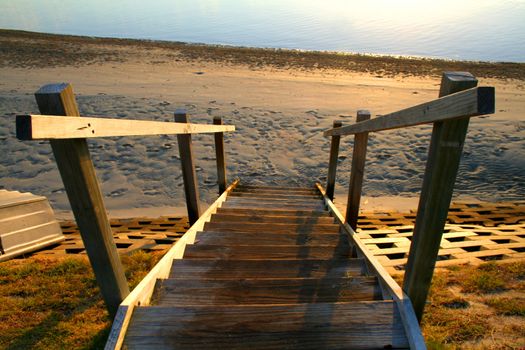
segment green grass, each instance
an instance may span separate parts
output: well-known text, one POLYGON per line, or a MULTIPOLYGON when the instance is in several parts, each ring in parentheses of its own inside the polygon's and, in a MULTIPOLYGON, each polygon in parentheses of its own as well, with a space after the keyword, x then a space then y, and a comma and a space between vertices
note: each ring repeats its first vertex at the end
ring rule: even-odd
MULTIPOLYGON (((90 265, 85 257, 73 256, 61 259, 35 258, 8 261, 0 264, 0 349, 103 349, 111 324, 90 265)), ((140 252, 122 258, 130 286, 136 285, 158 260, 159 255, 140 252)))

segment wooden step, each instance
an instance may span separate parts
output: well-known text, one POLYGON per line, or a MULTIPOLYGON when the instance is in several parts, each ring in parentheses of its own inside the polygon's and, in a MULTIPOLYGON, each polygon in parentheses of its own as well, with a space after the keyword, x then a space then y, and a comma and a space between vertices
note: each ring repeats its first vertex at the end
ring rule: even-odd
POLYGON ((129 349, 316 349, 363 349, 408 348, 408 344, 396 306, 392 301, 369 301, 371 302, 327 303, 288 305, 234 306, 221 306, 165 307, 161 306, 139 307, 135 308, 123 345, 129 349))
POLYGON ((267 233, 245 232, 225 232, 206 231, 197 233, 196 240, 197 244, 209 244, 229 246, 262 245, 268 244, 276 246, 282 245, 329 246, 344 246, 348 247, 350 244, 347 236, 340 234, 329 234, 331 233, 315 234, 287 233, 267 233))
POLYGON ((268 191, 293 193, 302 193, 306 192, 307 193, 313 192, 314 193, 319 193, 316 187, 296 187, 274 186, 256 186, 239 184, 235 189, 235 191, 261 191, 259 192, 268 191))
POLYGON ((261 198, 239 197, 228 197, 226 202, 247 203, 261 203, 279 205, 315 205, 324 204, 323 200, 319 198, 295 199, 288 199, 266 198, 261 198))
POLYGON ((262 279, 269 278, 273 279, 280 278, 302 278, 306 277, 319 278, 336 278, 362 275, 366 273, 366 267, 363 259, 354 258, 343 260, 318 260, 314 259, 296 260, 268 260, 264 259, 238 260, 233 259, 229 260, 204 260, 186 259, 174 260, 170 272, 169 278, 201 278, 205 279, 216 278, 220 279, 229 278, 235 279, 244 278, 255 278, 262 279))
POLYGON ((232 223, 236 222, 257 223, 264 223, 275 224, 279 223, 296 224, 334 224, 335 222, 334 218, 325 216, 290 216, 264 215, 234 214, 224 214, 222 212, 212 215, 210 222, 228 222, 232 223))
POLYGON ((292 200, 296 199, 301 200, 310 200, 315 199, 313 200, 323 199, 319 193, 315 194, 294 194, 272 193, 264 193, 242 192, 232 192, 228 198, 233 198, 237 197, 246 198, 274 199, 288 200, 292 200))
POLYGON ((217 214, 243 215, 260 216, 282 216, 305 217, 311 218, 326 217, 331 217, 328 211, 323 208, 322 210, 301 210, 279 209, 275 208, 259 209, 235 208, 226 208, 223 206, 217 210, 217 214))
POLYGON ((279 259, 346 259, 352 257, 352 251, 350 247, 317 246, 313 247, 305 246, 275 246, 271 245, 257 246, 230 246, 199 244, 187 245, 185 249, 184 259, 279 259))
POLYGON ((269 197, 276 196, 301 196, 310 198, 313 197, 320 197, 320 191, 295 191, 273 190, 245 190, 241 189, 230 192, 232 196, 234 194, 232 193, 250 196, 271 196, 269 197))
POLYGON ((286 208, 288 210, 308 210, 321 211, 325 210, 325 206, 317 203, 303 204, 284 203, 276 205, 275 203, 259 202, 255 201, 249 202, 227 201, 221 206, 224 208, 249 209, 275 209, 278 207, 286 208))
POLYGON ((204 231, 231 232, 250 232, 273 233, 330 233, 338 233, 340 230, 340 226, 335 224, 313 224, 315 225, 307 224, 303 225, 299 224, 273 223, 275 224, 242 222, 207 222, 204 226, 204 231))
POLYGON ((279 279, 241 279, 237 280, 225 279, 204 280, 200 279, 169 279, 157 281, 156 291, 151 305, 174 306, 199 306, 214 305, 218 306, 235 305, 254 305, 312 303, 333 302, 368 301, 382 299, 382 294, 376 277, 350 277, 348 278, 327 279, 311 278, 279 279))

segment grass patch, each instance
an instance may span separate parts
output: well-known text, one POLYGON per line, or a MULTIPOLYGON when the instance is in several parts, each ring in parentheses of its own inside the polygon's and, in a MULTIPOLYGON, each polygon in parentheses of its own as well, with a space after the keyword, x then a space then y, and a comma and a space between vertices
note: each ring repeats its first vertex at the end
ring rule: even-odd
POLYGON ((426 341, 437 348, 441 345, 443 346, 453 344, 458 344, 470 341, 475 341, 480 339, 490 332, 490 324, 484 317, 478 316, 473 316, 467 313, 460 313, 456 310, 448 309, 441 307, 437 307, 427 311, 424 317, 424 333, 426 341))
POLYGON ((521 322, 508 317, 513 316, 525 316, 525 298, 513 296, 524 288, 525 261, 512 263, 491 262, 476 266, 451 266, 444 270, 438 270, 434 275, 422 324, 422 330, 429 349, 433 349, 510 348, 520 348, 525 346, 525 336, 521 322))
POLYGON ((466 293, 472 293, 481 294, 502 292, 510 288, 517 289, 523 289, 524 285, 525 269, 525 262, 518 262, 506 264, 500 264, 493 262, 489 262, 480 265, 475 268, 468 269, 468 274, 463 271, 456 273, 457 277, 462 280, 462 291, 466 293))
POLYGON ((485 304, 495 309, 498 314, 508 316, 520 316, 525 317, 525 298, 517 297, 519 298, 502 297, 498 298, 491 298, 486 300, 485 304))
POLYGON ((473 275, 469 278, 463 286, 462 291, 468 293, 490 293, 499 292, 505 290, 505 281, 501 277, 494 273, 482 272, 473 275))
MULTIPOLYGON (((106 311, 88 260, 80 255, 62 259, 31 258, 0 263, 0 349, 102 349, 109 333, 111 322, 106 311)), ((507 264, 490 262, 479 266, 456 266, 437 271, 434 276, 422 325, 422 329, 429 349, 512 348, 519 348, 525 346, 525 336, 520 317, 524 317, 525 297, 516 297, 525 287, 525 262, 507 264), (494 276, 504 284, 494 283, 494 276)), ((135 286, 158 261, 161 255, 139 251, 122 259, 130 287, 135 286)), ((397 281, 402 285, 402 281, 398 276, 397 281)))
MULTIPOLYGON (((86 257, 73 256, 61 259, 39 258, 32 258, 21 260, 12 260, 0 264, 0 349, 102 349, 109 333, 111 323, 96 282, 92 269, 86 257)), ((123 262, 130 287, 135 286, 159 259, 161 255, 138 252, 129 256, 122 257, 123 262)))

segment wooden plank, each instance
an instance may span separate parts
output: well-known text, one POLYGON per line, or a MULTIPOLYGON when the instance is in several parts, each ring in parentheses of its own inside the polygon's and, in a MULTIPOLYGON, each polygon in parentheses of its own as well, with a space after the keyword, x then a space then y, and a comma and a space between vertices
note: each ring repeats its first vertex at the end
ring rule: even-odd
POLYGON ((235 126, 231 125, 219 125, 221 126, 198 124, 161 122, 155 121, 104 118, 98 117, 87 117, 67 118, 63 116, 49 115, 18 115, 16 118, 16 134, 18 139, 23 140, 71 139, 80 138, 112 137, 121 136, 141 136, 186 134, 209 133, 221 133, 235 130, 235 126))
POLYGON ((214 222, 242 222, 265 223, 278 223, 301 224, 334 224, 334 219, 330 217, 326 216, 292 216, 264 215, 236 214, 229 214, 217 213, 212 216, 211 221, 214 222))
POLYGON ((292 245, 288 246, 258 245, 260 246, 228 246, 201 244, 196 244, 192 245, 188 245, 185 252, 184 259, 231 259, 235 260, 244 259, 250 259, 254 260, 267 259, 347 259, 352 257, 351 249, 347 246, 337 247, 329 246, 319 246, 313 247, 292 245))
POLYGON ((280 205, 286 205, 290 204, 297 205, 318 205, 323 203, 321 198, 317 197, 313 198, 295 198, 291 199, 285 198, 280 199, 278 198, 262 198, 240 197, 235 197, 233 196, 229 198, 228 202, 233 203, 258 203, 280 205))
POLYGON ((305 216, 310 218, 325 217, 330 217, 328 212, 324 208, 321 210, 305 210, 297 209, 293 210, 269 208, 265 209, 252 209, 238 208, 240 209, 232 208, 225 208, 223 205, 216 213, 223 214, 257 215, 288 216, 305 216))
POLYGON ((345 135, 393 129, 458 118, 470 117, 494 113, 495 107, 495 93, 493 87, 479 87, 459 92, 428 102, 399 111, 384 115, 359 123, 325 131, 323 136, 345 135))
POLYGON ((51 215, 54 215, 50 207, 48 202, 45 197, 30 198, 32 199, 27 201, 27 197, 22 200, 22 205, 17 205, 14 201, 8 206, 4 207, 0 207, 0 221, 7 220, 13 217, 24 215, 29 213, 33 213, 45 211, 50 211, 51 215))
MULTIPOLYGON (((413 303, 417 318, 421 321, 429 290, 447 216, 451 201, 455 181, 459 166, 462 150, 468 127, 469 118, 465 119, 442 121, 434 123, 427 162, 410 251, 403 284, 403 288, 413 303)), ((451 94, 455 97, 463 92, 457 92, 464 89, 466 93, 474 91, 477 81, 470 73, 447 72, 443 74, 440 92, 440 96, 451 94)), ((446 96, 441 99, 446 101, 446 96)))
MULTIPOLYGON (((327 183, 326 187, 327 195, 332 201, 334 196, 336 175, 338 159, 340 140, 340 136, 334 135, 331 139, 328 170, 327 179, 327 183)), ((337 120, 333 121, 333 128, 338 128, 342 126, 342 122, 337 120)))
POLYGON ((263 186, 251 185, 241 184, 235 191, 277 191, 290 193, 295 192, 304 192, 311 193, 309 192, 318 193, 314 187, 298 187, 288 186, 290 187, 284 186, 263 186))
POLYGON ((333 224, 319 224, 311 225, 276 223, 270 225, 265 223, 255 223, 213 222, 209 222, 204 225, 204 230, 208 231, 227 232, 248 232, 271 233, 286 233, 301 232, 306 234, 338 233, 339 231, 339 225, 333 224))
POLYGON ((349 349, 407 348, 408 344, 396 306, 392 301, 373 301, 371 302, 331 303, 288 305, 201 307, 150 307, 137 309, 124 344, 129 349, 255 349, 349 349))
POLYGON ((27 205, 34 202, 42 201, 46 197, 41 196, 37 196, 31 193, 23 193, 16 191, 12 191, 2 190, 0 197, 0 209, 16 206, 23 205, 27 205))
POLYGON ((305 191, 299 191, 291 190, 293 191, 279 190, 274 190, 264 189, 260 190, 252 189, 239 189, 234 192, 241 194, 257 196, 262 196, 266 195, 271 196, 305 196, 310 197, 315 196, 319 196, 318 192, 309 190, 305 191))
MULTIPOLYGON (((225 153, 224 146, 224 136, 223 131, 219 133, 215 133, 214 137, 215 139, 215 147, 217 166, 217 174, 219 191, 219 195, 225 191, 227 182, 226 173, 225 153)), ((213 119, 213 125, 223 125, 222 118, 219 116, 215 116, 213 119)))
POLYGON ((174 259, 181 259, 185 250, 186 244, 194 244, 196 233, 202 229, 205 222, 209 220, 211 216, 222 204, 226 199, 228 195, 235 187, 239 181, 237 178, 225 191, 201 216, 172 247, 150 271, 120 305, 105 346, 105 350, 121 349, 123 344, 124 338, 132 316, 135 306, 148 305, 150 301, 157 279, 162 278, 167 278, 170 272, 174 259))
POLYGON ((175 279, 159 280, 155 300, 155 305, 164 306, 200 306, 253 305, 313 303, 363 301, 382 300, 381 291, 375 277, 351 277, 347 278, 326 279, 312 278, 276 279, 266 279, 262 280, 257 278, 236 280, 228 279, 213 279, 209 280, 197 279, 175 279))
POLYGON ((324 200, 327 207, 330 212, 341 226, 344 231, 352 241, 351 244, 355 245, 357 257, 364 259, 367 264, 368 269, 372 271, 378 277, 378 281, 385 291, 390 295, 397 305, 409 344, 411 349, 427 349, 411 302, 408 296, 402 290, 397 283, 385 269, 378 260, 367 248, 355 232, 345 221, 342 215, 330 199, 325 195, 325 191, 319 183, 315 185, 323 195, 324 200))
MULTIPOLYGON (((177 135, 180 158, 184 184, 184 188, 189 222, 191 226, 197 221, 200 216, 199 198, 198 181, 195 169, 194 158, 192 144, 191 134, 185 135, 181 135, 177 135)), ((179 123, 189 123, 189 118, 187 115, 185 110, 180 109, 175 112, 175 121, 179 123)))
POLYGON ((289 200, 297 199, 302 200, 316 200, 320 199, 320 195, 318 193, 314 194, 294 194, 272 193, 262 193, 244 192, 236 191, 232 193, 230 198, 241 197, 245 198, 264 199, 273 199, 280 200, 278 199, 289 200))
POLYGON ((253 278, 264 279, 272 279, 281 278, 285 279, 294 278, 339 278, 362 275, 365 271, 364 266, 364 261, 360 259, 330 260, 309 259, 299 260, 294 259, 290 260, 277 259, 273 260, 261 259, 255 259, 241 260, 237 259, 223 260, 207 260, 182 259, 173 261, 170 273, 168 278, 198 278, 209 279, 213 278, 222 279, 228 278, 235 279, 253 278))
MULTIPOLYGON (((223 205, 223 208, 248 209, 260 210, 269 209, 276 209, 276 204, 274 203, 241 202, 228 202, 223 205)), ((307 210, 316 211, 324 211, 324 205, 320 205, 310 204, 309 205, 303 204, 297 204, 283 203, 280 207, 285 208, 288 210, 299 211, 309 211, 307 210)))
MULTIPOLYGON (((91 159, 86 139, 73 139, 71 140, 51 140, 51 145, 70 203, 99 286, 103 297, 111 317, 115 315, 119 305, 129 293, 127 282, 113 238, 102 195, 91 159)), ((79 114, 71 84, 50 84, 42 87, 34 94, 41 114, 63 115, 68 117, 63 119, 76 119, 79 114)))
MULTIPOLYGON (((22 213, 15 215, 16 211, 9 213, 3 213, 8 210, 1 210, 3 215, 7 215, 4 219, 0 219, 0 236, 8 235, 12 232, 25 229, 28 229, 34 226, 49 222, 53 222, 57 229, 57 233, 61 235, 61 230, 59 225, 54 216, 53 210, 49 207, 36 211, 29 209, 22 213)), ((14 208, 19 208, 20 206, 14 208)))
MULTIPOLYGON (((351 174, 349 184, 349 190, 347 200, 347 207, 345 219, 352 228, 356 230, 357 226, 362 189, 365 167, 367 146, 368 142, 368 133, 360 133, 355 135, 351 169, 351 174)), ((357 123, 371 119, 370 118, 370 112, 365 110, 361 110, 357 112, 357 123)))
POLYGON ((252 245, 250 246, 270 244, 275 246, 282 245, 327 246, 350 246, 346 236, 337 233, 333 234, 312 234, 290 233, 270 233, 248 232, 227 232, 205 231, 197 233, 196 241, 199 244, 207 244, 231 246, 252 245))

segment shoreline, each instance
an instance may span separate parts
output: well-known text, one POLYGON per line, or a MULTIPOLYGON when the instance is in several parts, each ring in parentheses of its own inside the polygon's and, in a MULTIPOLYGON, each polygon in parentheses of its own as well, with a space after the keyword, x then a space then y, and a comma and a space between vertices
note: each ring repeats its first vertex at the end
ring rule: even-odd
POLYGON ((476 61, 378 54, 299 50, 293 49, 248 47, 198 43, 189 43, 173 41, 69 35, 45 33, 4 29, 0 29, 0 48, 4 58, 0 63, 0 67, 13 67, 28 68, 101 63, 101 60, 117 62, 123 62, 117 51, 106 49, 95 54, 96 46, 132 47, 137 46, 144 48, 169 50, 181 55, 183 59, 190 61, 203 61, 236 65, 240 64, 255 68, 267 67, 280 68, 291 68, 309 70, 339 70, 351 72, 375 74, 390 77, 398 75, 404 76, 439 77, 443 71, 468 71, 480 78, 491 78, 525 80, 525 63, 516 62, 476 61), (56 57, 57 61, 53 64, 43 61, 43 56, 27 57, 21 62, 19 58, 20 54, 27 54, 27 42, 20 42, 24 40, 34 40, 30 49, 37 53, 49 54, 49 50, 59 42, 67 42, 67 46, 62 48, 62 57, 56 57))
MULTIPOLYGON (((440 81, 438 74, 431 76, 422 67, 411 72, 410 60, 392 59, 393 66, 384 65, 383 73, 373 73, 380 59, 367 57, 360 64, 350 65, 349 57, 340 57, 268 50, 224 48, 114 39, 96 39, 5 31, 0 31, 0 49, 8 53, 0 57, 0 137, 5 155, 0 163, 0 187, 43 195, 49 198, 55 210, 66 210, 69 206, 48 142, 24 142, 16 140, 13 119, 17 114, 39 114, 33 94, 42 85, 54 82, 68 82, 73 85, 81 115, 171 121, 176 108, 186 108, 193 122, 209 124, 214 116, 221 116, 226 124, 236 124, 237 131, 225 135, 228 179, 241 177, 243 182, 263 185, 305 186, 317 181, 325 183, 330 140, 321 135, 337 119, 348 125, 355 122, 355 111, 368 108, 373 116, 392 112, 437 98, 440 81), (398 64, 408 74, 392 70, 398 64), (323 67, 335 67, 343 61, 347 65, 340 69, 323 67), (322 60, 307 60, 319 56, 322 60)), ((471 197, 484 201, 496 202, 523 198, 525 191, 523 175, 525 140, 525 85, 522 80, 487 78, 479 77, 479 86, 496 86, 496 114, 471 119, 453 200, 471 197)), ((134 137, 91 139, 89 146, 108 210, 151 207, 184 207, 177 141, 172 137, 160 136, 147 138, 134 137)), ((419 196, 431 132, 430 124, 411 128, 375 133, 370 136, 363 195, 372 198, 419 196)), ((198 135, 194 143, 202 203, 212 203, 216 197, 216 167, 212 136, 198 135)), ((353 138, 342 138, 336 187, 336 198, 346 200, 353 138)), ((504 65, 494 65, 485 75, 491 75, 504 65)), ((377 201, 379 207, 386 205, 383 199, 377 201)))

